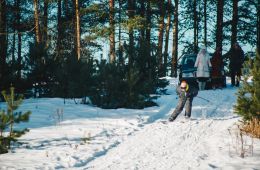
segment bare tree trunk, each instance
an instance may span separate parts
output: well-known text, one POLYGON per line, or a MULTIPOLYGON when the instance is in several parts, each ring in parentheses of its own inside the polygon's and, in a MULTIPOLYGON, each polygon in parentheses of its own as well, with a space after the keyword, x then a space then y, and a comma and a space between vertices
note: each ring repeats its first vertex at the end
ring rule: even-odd
POLYGON ((216 36, 216 48, 218 48, 218 46, 221 50, 222 53, 222 49, 223 33, 223 10, 224 4, 223 0, 218 0, 217 3, 217 21, 216 36))
POLYGON ((65 13, 66 18, 68 18, 69 11, 69 7, 68 0, 64 0, 64 2, 65 6, 64 4, 65 8, 64 6, 66 12, 65 13))
POLYGON ((172 53, 172 61, 171 76, 173 77, 177 77, 177 68, 178 52, 178 22, 179 24, 178 17, 178 10, 179 0, 174 0, 175 4, 174 12, 174 16, 173 31, 173 36, 172 53))
MULTIPOLYGON (((143 24, 142 22, 142 26, 139 30, 139 35, 140 33, 139 37, 140 53, 139 55, 143 58, 144 58, 145 62, 143 65, 144 65, 144 68, 147 68, 148 64, 148 60, 149 60, 147 57, 149 52, 147 50, 147 46, 145 34, 145 28, 147 27, 147 23, 146 20, 143 24)), ((146 16, 145 15, 146 12, 145 5, 147 2, 147 0, 142 0, 144 1, 139 1, 140 7, 139 11, 141 12, 139 13, 142 19, 145 19, 146 16)), ((150 72, 147 69, 148 73, 150 72)))
MULTIPOLYGON (((0 0, 0 34, 1 32, 0 37, 0 80, 1 82, 4 75, 6 65, 7 51, 7 33, 6 35, 7 30, 6 13, 6 1, 4 0, 0 0)), ((1 85, 0 87, 1 89, 1 85)))
POLYGON ((257 10, 257 46, 258 52, 260 55, 260 0, 258 0, 258 3, 256 4, 257 10))
POLYGON ((47 42, 48 44, 48 6, 49 2, 48 0, 44 0, 44 10, 43 25, 44 29, 43 34, 43 41, 45 45, 46 48, 48 46, 47 42))
POLYGON ((207 0, 204 0, 204 44, 207 48, 207 0))
POLYGON ((146 36, 145 34, 146 38, 144 39, 146 39, 148 55, 148 67, 149 81, 151 81, 152 77, 151 61, 151 4, 150 0, 147 0, 146 18, 146 36))
POLYGON ((36 38, 36 42, 39 44, 41 41, 40 29, 39 24, 39 20, 38 5, 38 0, 34 0, 34 13, 35 27, 36 38))
MULTIPOLYGON (((144 0, 140 2, 141 4, 140 15, 143 19, 145 16, 145 4, 146 0, 144 0)), ((146 29, 142 28, 140 30, 140 41, 141 39, 140 44, 142 40, 143 41, 145 38, 145 30, 146 29)))
POLYGON ((18 66, 19 64, 18 69, 18 78, 21 79, 21 75, 22 65, 22 58, 21 54, 22 44, 22 36, 19 32, 18 35, 18 66))
MULTIPOLYGON (((129 55, 128 62, 128 74, 127 78, 129 83, 128 88, 128 99, 131 103, 133 99, 133 89, 134 87, 132 83, 133 81, 133 74, 134 68, 133 68, 134 50, 134 35, 133 28, 134 27, 130 26, 129 31, 129 47, 128 53, 129 51, 128 57, 129 55)), ((128 7, 128 18, 131 19, 134 17, 135 4, 135 0, 129 0, 127 1, 128 7)))
POLYGON ((150 0, 147 0, 147 4, 146 17, 146 40, 148 44, 148 49, 150 52, 150 47, 151 31, 151 5, 150 7, 151 3, 150 0))
MULTIPOLYGON (((132 68, 133 59, 133 55, 134 55, 132 50, 134 49, 134 38, 132 25, 129 29, 129 60, 128 58, 129 63, 129 67, 132 68)), ((128 0, 128 15, 129 19, 132 19, 134 16, 134 5, 135 1, 133 0, 128 0)))
POLYGON ((167 11, 168 12, 167 15, 166 33, 164 34, 166 34, 165 37, 165 42, 164 57, 164 77, 167 73, 167 69, 168 59, 168 49, 169 39, 169 35, 171 23, 171 16, 172 8, 171 10, 172 4, 171 0, 168 0, 167 11))
POLYGON ((22 44, 22 36, 20 32, 21 32, 20 28, 21 26, 20 19, 21 21, 20 6, 20 0, 16 0, 16 23, 17 21, 16 27, 18 34, 18 52, 17 50, 18 54, 17 52, 18 59, 17 57, 18 65, 18 79, 21 79, 21 75, 22 63, 21 64, 22 60, 21 52, 22 44))
POLYGON ((197 0, 193 0, 193 5, 194 21, 194 53, 196 53, 197 55, 198 51, 198 22, 197 7, 197 0))
POLYGON ((123 48, 121 40, 121 12, 122 4, 121 0, 119 0, 119 17, 118 15, 119 19, 119 22, 118 20, 119 24, 119 31, 118 35, 119 47, 119 59, 118 59, 120 64, 123 65, 124 61, 123 60, 123 48))
POLYGON ((77 0, 75 0, 75 10, 76 24, 75 22, 76 28, 76 32, 75 30, 76 38, 76 52, 78 60, 80 59, 80 51, 81 47, 80 42, 80 25, 79 10, 79 1, 77 0))
POLYGON ((159 64, 158 62, 159 66, 159 72, 160 76, 162 76, 163 68, 163 62, 162 51, 163 41, 164 25, 164 14, 165 16, 164 9, 164 2, 163 0, 159 0, 158 5, 160 10, 159 27, 158 44, 158 56, 159 64))
MULTIPOLYGON (((16 34, 13 34, 12 47, 12 63, 16 62, 15 61, 15 52, 16 46, 15 48, 16 40, 16 34)), ((13 33, 14 32, 17 30, 13 29, 13 33)))
POLYGON ((56 46, 57 51, 57 55, 60 59, 61 51, 61 46, 62 32, 62 28, 61 13, 61 0, 58 0, 57 4, 58 2, 57 14, 57 18, 58 22, 57 20, 58 26, 57 24, 58 29, 57 44, 57 48, 56 46))
POLYGON ((232 25, 231 32, 232 30, 231 41, 231 47, 237 40, 237 32, 238 16, 238 0, 233 0, 233 12, 232 21, 232 25))
POLYGON ((110 63, 116 62, 115 61, 115 31, 114 16, 114 0, 109 0, 109 17, 110 33, 109 37, 110 43, 110 63))

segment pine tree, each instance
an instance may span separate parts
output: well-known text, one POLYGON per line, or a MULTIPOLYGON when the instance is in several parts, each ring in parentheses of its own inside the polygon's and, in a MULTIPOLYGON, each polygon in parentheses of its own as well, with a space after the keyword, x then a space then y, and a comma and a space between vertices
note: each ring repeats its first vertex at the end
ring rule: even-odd
POLYGON ((17 110, 21 104, 23 100, 23 96, 21 95, 16 95, 14 89, 14 87, 10 87, 10 94, 7 94, 6 91, 2 91, 2 94, 6 102, 7 108, 7 112, 3 110, 1 111, 0 112, 0 155, 1 153, 5 153, 7 152, 7 148, 10 148, 10 145, 12 141, 16 141, 16 138, 19 137, 27 131, 27 129, 22 130, 18 131, 13 129, 15 123, 26 122, 29 120, 29 117, 31 113, 30 111, 24 112, 26 113, 19 112, 15 112, 15 110, 17 110), (8 129, 9 131, 8 135, 5 136, 4 134, 8 129))
POLYGON ((255 58, 253 61, 249 59, 247 65, 253 65, 251 66, 249 75, 246 75, 244 80, 243 81, 243 87, 239 89, 238 94, 237 104, 235 106, 235 112, 240 115, 242 116, 245 121, 250 121, 254 119, 260 120, 260 54, 258 53, 257 53, 255 58), (252 82, 248 82, 248 81, 250 77, 252 78, 252 82))

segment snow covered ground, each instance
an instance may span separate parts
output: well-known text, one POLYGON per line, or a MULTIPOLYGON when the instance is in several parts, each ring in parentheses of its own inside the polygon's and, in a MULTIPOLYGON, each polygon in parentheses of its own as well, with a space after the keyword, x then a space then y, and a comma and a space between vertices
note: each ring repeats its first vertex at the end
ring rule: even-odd
MULTIPOLYGON (((20 128, 29 127, 30 131, 19 139, 20 145, 15 146, 9 153, 0 155, 0 169, 96 169, 102 169, 123 170, 121 169, 146 170, 155 169, 161 170, 184 169, 260 169, 260 141, 243 136, 244 145, 244 149, 241 149, 241 138, 237 129, 237 124, 239 117, 233 113, 233 106, 237 100, 235 95, 237 88, 228 87, 222 90, 211 90, 199 92, 198 96, 208 99, 210 103, 200 98, 195 98, 193 103, 192 120, 186 120, 182 113, 174 122, 165 124, 161 123, 161 120, 166 120, 173 111, 177 103, 175 91, 175 87, 177 83, 176 79, 170 79, 170 84, 168 90, 169 95, 163 95, 157 101, 160 107, 152 107, 140 110, 126 109, 112 109, 106 110, 86 105, 75 104, 73 100, 67 100, 64 106, 63 100, 58 98, 32 99, 25 100, 20 109, 24 111, 28 110, 32 111, 30 122, 18 125, 16 128, 20 128), (245 153, 245 158, 240 158, 241 150, 245 153)), ((0 108, 5 108, 4 103, 0 103, 0 108)))

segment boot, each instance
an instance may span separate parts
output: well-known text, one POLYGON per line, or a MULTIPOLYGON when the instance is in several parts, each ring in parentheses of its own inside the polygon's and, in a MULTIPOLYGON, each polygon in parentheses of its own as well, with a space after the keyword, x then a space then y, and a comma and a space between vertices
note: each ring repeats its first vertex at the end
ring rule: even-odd
POLYGON ((202 82, 202 90, 205 90, 206 82, 202 82))
POLYGON ((202 82, 199 81, 198 84, 200 92, 202 89, 202 82))
POLYGON ((175 116, 171 115, 168 120, 171 122, 173 122, 177 117, 177 115, 175 116))

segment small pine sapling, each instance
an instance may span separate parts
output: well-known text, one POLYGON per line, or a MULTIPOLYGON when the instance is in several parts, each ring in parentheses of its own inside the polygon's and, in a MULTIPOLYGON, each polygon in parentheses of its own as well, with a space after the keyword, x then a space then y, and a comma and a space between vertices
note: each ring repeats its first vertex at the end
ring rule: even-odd
POLYGON ((235 112, 243 117, 245 128, 244 127, 245 132, 251 134, 255 137, 260 138, 260 135, 256 133, 260 128, 260 55, 258 52, 254 60, 249 60, 248 65, 251 65, 250 70, 248 75, 244 76, 243 85, 239 90, 238 92, 238 96, 237 103, 235 106, 235 112), (251 77, 251 81, 247 81, 250 79, 251 77))
POLYGON ((7 111, 4 110, 0 111, 0 154, 3 153, 7 153, 7 149, 10 148, 11 143, 12 141, 16 141, 16 137, 17 138, 24 134, 29 129, 19 130, 14 130, 14 124, 17 124, 21 122, 27 122, 29 121, 29 117, 31 113, 30 111, 24 112, 26 113, 19 112, 15 112, 19 107, 21 104, 23 100, 23 96, 15 94, 14 87, 10 87, 10 94, 7 94, 6 91, 2 91, 2 94, 5 100, 7 108, 7 111), (9 133, 7 132, 9 129, 9 133))

